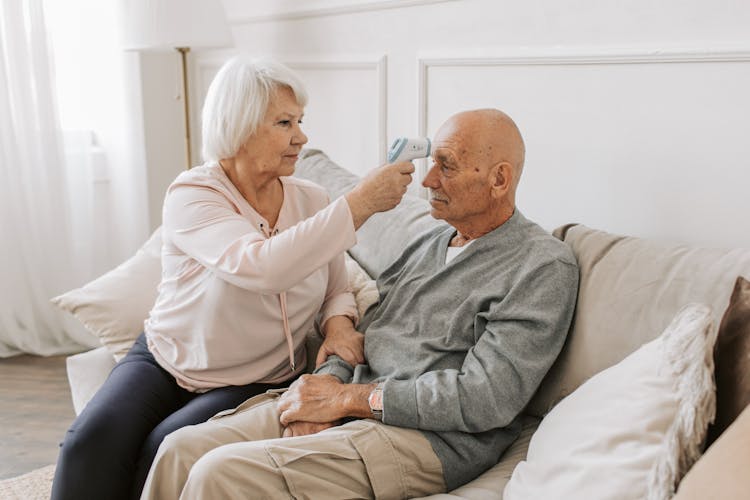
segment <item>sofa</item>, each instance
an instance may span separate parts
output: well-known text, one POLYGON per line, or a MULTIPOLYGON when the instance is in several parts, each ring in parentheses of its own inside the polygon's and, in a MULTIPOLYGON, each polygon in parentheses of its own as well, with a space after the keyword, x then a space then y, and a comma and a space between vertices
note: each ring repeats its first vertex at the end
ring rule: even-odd
MULTIPOLYGON (((715 498, 735 498, 738 491, 750 497, 750 482, 739 472, 717 486, 711 478, 727 468, 716 465, 736 449, 735 441, 721 434, 750 437, 750 415, 743 411, 750 398, 750 283, 741 277, 750 278, 750 249, 717 249, 690 247, 612 234, 580 224, 566 224, 552 233, 570 246, 580 265, 579 295, 573 322, 562 352, 523 413, 521 437, 502 455, 497 465, 462 487, 432 499, 613 498, 672 498, 711 498, 706 492, 721 493, 715 498), (709 441, 713 443, 708 453, 702 454, 709 441)), ((142 322, 154 300, 160 275, 158 229, 133 257, 99 279, 51 300, 99 338, 104 346, 68 357, 67 367, 75 411, 79 413, 142 328, 142 322)), ((350 278, 360 308, 376 300, 375 279, 415 235, 439 223, 429 216, 429 203, 408 194, 394 211, 374 215, 358 232, 358 243, 348 251, 350 278)), ((359 179, 317 150, 303 150, 295 174, 324 186, 333 200, 349 190, 359 179)), ((321 337, 314 330, 308 334, 308 359, 314 359, 321 337)))

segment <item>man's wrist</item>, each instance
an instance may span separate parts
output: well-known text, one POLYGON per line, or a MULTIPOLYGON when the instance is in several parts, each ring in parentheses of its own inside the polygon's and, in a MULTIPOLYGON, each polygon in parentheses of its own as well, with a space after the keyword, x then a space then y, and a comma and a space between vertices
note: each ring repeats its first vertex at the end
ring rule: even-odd
POLYGON ((373 383, 371 384, 347 384, 347 401, 346 405, 347 409, 347 416, 362 418, 373 418, 369 403, 369 397, 371 392, 376 388, 377 384, 373 383))

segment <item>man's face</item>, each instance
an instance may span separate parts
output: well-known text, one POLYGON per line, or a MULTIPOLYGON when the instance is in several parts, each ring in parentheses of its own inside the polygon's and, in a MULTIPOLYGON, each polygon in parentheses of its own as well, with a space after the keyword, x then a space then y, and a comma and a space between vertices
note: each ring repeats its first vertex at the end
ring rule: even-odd
POLYGON ((435 218, 444 220, 452 225, 482 220, 491 215, 491 193, 488 175, 488 166, 480 163, 476 149, 467 138, 467 134, 464 129, 449 121, 438 131, 433 142, 433 162, 424 179, 422 185, 430 190, 431 215, 435 218))

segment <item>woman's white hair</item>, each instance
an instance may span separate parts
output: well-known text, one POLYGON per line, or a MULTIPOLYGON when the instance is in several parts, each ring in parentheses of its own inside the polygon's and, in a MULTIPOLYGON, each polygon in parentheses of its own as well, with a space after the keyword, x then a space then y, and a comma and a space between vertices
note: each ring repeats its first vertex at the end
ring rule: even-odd
POLYGON ((307 103, 307 93, 300 79, 292 70, 280 63, 269 58, 255 59, 244 56, 237 56, 226 62, 220 69, 209 87, 202 111, 202 154, 204 161, 218 161, 222 159, 234 157, 248 137, 253 134, 265 116, 271 96, 278 88, 289 87, 295 95, 298 104, 304 107, 307 103))

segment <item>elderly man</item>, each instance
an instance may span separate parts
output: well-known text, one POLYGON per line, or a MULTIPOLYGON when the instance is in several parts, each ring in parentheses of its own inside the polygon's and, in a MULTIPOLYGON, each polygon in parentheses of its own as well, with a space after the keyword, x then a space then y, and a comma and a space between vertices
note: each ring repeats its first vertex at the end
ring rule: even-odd
MULTIPOLYGON (((515 206, 515 195, 524 162, 524 142, 512 118, 497 110, 485 109, 458 113, 440 127, 433 144, 433 164, 422 184, 430 190, 431 214, 447 223, 418 237, 378 279, 380 302, 368 310, 358 328, 365 333, 364 352, 366 363, 354 367, 332 355, 311 374, 303 376, 282 395, 271 393, 259 396, 203 424, 178 431, 165 439, 149 476, 143 498, 351 498, 405 498, 453 490, 491 467, 520 433, 519 415, 563 346, 575 304, 578 276, 577 263, 567 247, 524 217, 515 206)), ((359 332, 350 331, 328 336, 325 343, 342 342, 357 345, 359 332)))

